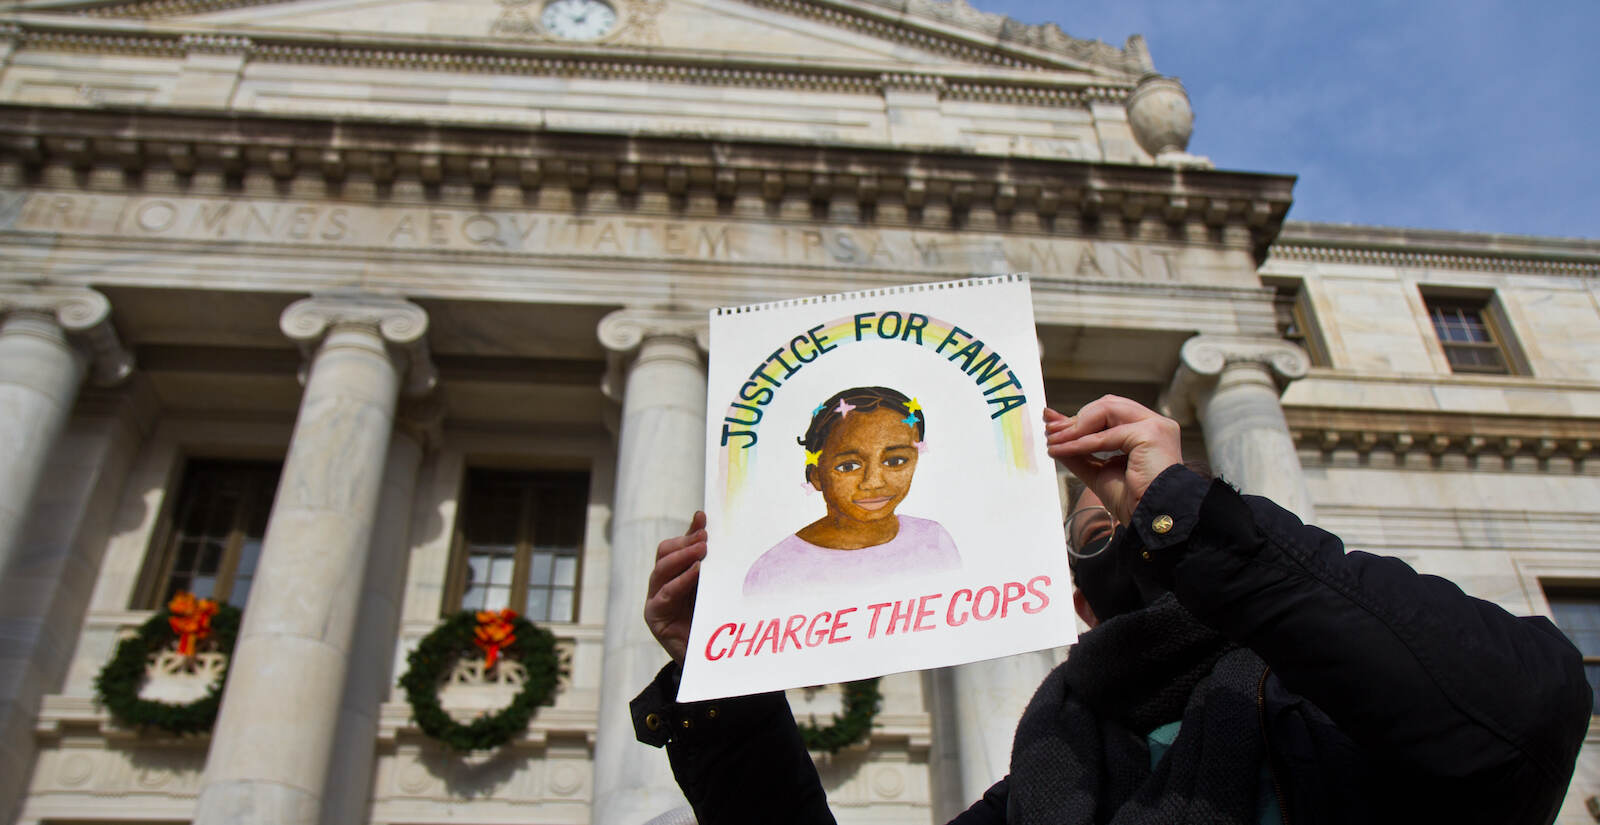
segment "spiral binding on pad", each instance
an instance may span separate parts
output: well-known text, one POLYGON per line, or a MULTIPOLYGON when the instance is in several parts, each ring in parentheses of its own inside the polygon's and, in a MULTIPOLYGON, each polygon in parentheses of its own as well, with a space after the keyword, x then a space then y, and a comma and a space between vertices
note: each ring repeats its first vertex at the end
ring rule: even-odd
POLYGON ((712 311, 715 316, 746 314, 800 306, 825 304, 861 298, 872 298, 915 293, 943 291, 989 285, 998 283, 1029 282, 1029 273, 1011 273, 1006 275, 973 277, 960 280, 879 288, 842 293, 738 306, 719 307, 712 311))

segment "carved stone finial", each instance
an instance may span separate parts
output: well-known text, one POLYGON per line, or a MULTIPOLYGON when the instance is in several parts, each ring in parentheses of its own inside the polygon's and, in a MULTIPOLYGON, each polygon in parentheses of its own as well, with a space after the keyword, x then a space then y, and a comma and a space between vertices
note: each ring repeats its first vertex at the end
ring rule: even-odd
POLYGON ((1210 160, 1186 153, 1193 128, 1194 115, 1184 87, 1177 79, 1152 73, 1144 76, 1125 104, 1130 127, 1138 144, 1159 163, 1180 166, 1211 167, 1210 160))
POLYGON ((122 344, 111 322, 111 304, 104 295, 92 289, 72 287, 36 286, 11 287, 0 287, 0 317, 12 312, 26 312, 50 317, 77 343, 82 345, 89 358, 90 379, 97 385, 110 386, 120 383, 132 373, 134 366, 133 356, 122 344))
POLYGON ((318 294, 291 304, 280 317, 280 330, 289 338, 297 343, 307 358, 311 358, 327 333, 338 326, 358 326, 372 330, 394 351, 405 359, 402 365, 406 375, 405 396, 420 396, 429 393, 437 383, 437 372, 427 345, 428 316, 422 308, 401 298, 353 292, 318 294))
POLYGON ((1142 78, 1126 103, 1129 122, 1137 142, 1153 158, 1170 152, 1184 152, 1187 148, 1193 126, 1193 113, 1185 89, 1177 79, 1150 73, 1142 78))
POLYGON ((1310 365, 1309 356, 1298 346, 1285 340, 1211 335, 1197 335, 1187 340, 1180 349, 1180 365, 1160 402, 1164 414, 1181 422, 1192 421, 1197 394, 1212 386, 1230 364, 1257 364, 1267 369, 1281 389, 1290 382, 1307 375, 1310 365))

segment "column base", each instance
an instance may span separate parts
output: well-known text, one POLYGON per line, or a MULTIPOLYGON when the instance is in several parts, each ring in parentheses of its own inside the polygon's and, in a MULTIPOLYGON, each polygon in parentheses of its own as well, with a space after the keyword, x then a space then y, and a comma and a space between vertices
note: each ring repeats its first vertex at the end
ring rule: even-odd
POLYGON ((200 795, 194 818, 195 822, 225 822, 231 825, 317 825, 320 799, 305 790, 278 783, 255 780, 239 780, 206 786, 200 795))

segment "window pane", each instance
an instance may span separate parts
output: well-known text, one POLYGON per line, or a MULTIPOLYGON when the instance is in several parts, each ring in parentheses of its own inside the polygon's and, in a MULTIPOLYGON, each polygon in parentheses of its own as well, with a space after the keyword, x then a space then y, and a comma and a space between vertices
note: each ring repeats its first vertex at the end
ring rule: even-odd
POLYGON ((574 555, 555 558, 555 568, 551 583, 560 586, 573 587, 576 583, 577 559, 574 555))
POLYGON ((1454 372, 1508 374, 1510 370, 1508 361, 1485 316, 1485 302, 1454 298, 1446 299, 1425 297, 1436 333, 1454 372))
POLYGON ((468 610, 481 610, 485 609, 487 593, 485 585, 478 584, 467 587, 462 600, 461 609, 468 610))
POLYGON ((204 545, 199 556, 198 571, 205 574, 214 574, 219 570, 226 548, 225 542, 218 540, 210 540, 204 545))
POLYGON ((203 596, 241 605, 259 562, 261 542, 280 470, 278 463, 262 462, 196 460, 189 463, 178 489, 174 528, 166 550, 167 580, 156 589, 159 599, 148 607, 158 607, 181 589, 203 596), (222 581, 232 582, 226 592, 218 587, 222 581))
POLYGON ((492 560, 490 571, 490 584, 497 586, 509 587, 513 579, 515 568, 515 558, 507 557, 497 557, 492 560))
POLYGON ((260 538, 253 538, 247 537, 242 543, 238 562, 236 566, 236 576, 253 574, 258 564, 262 542, 260 538))
POLYGON ((530 564, 529 583, 535 585, 541 585, 550 584, 553 555, 547 552, 533 552, 530 557, 530 564))
MULTIPOLYGON (((1600 592, 1558 590, 1547 594, 1552 613, 1557 626, 1565 633, 1585 658, 1600 657, 1600 592)), ((1590 683, 1595 691, 1596 709, 1600 712, 1600 662, 1586 662, 1585 670, 1590 683)))
POLYGON ((551 591, 549 617, 550 621, 567 622, 575 621, 573 591, 565 588, 558 588, 551 591))
POLYGON ((531 588, 528 593, 526 614, 531 620, 544 621, 549 619, 549 592, 542 588, 531 588))
POLYGON ((186 573, 193 571, 198 558, 199 542, 194 540, 183 540, 180 545, 174 567, 174 576, 181 572, 186 573))
POLYGON ((494 556, 489 567, 479 567, 471 584, 488 584, 487 608, 501 599, 533 620, 570 621, 574 607, 578 560, 586 520, 588 477, 582 473, 473 470, 468 473, 460 528, 470 565, 477 556, 494 556), (511 599, 510 584, 524 581, 528 586, 511 599))

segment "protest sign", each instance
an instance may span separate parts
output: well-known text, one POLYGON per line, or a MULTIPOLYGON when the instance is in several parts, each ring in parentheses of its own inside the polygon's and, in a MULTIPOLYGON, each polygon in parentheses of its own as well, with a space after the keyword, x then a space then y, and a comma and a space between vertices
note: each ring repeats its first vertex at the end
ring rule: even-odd
POLYGON ((1042 380, 1027 277, 1008 276, 865 291, 712 311, 708 390, 706 505, 709 535, 679 700, 690 701, 866 678, 896 672, 951 665, 1069 644, 1076 636, 1056 474, 1044 447, 1042 380))

